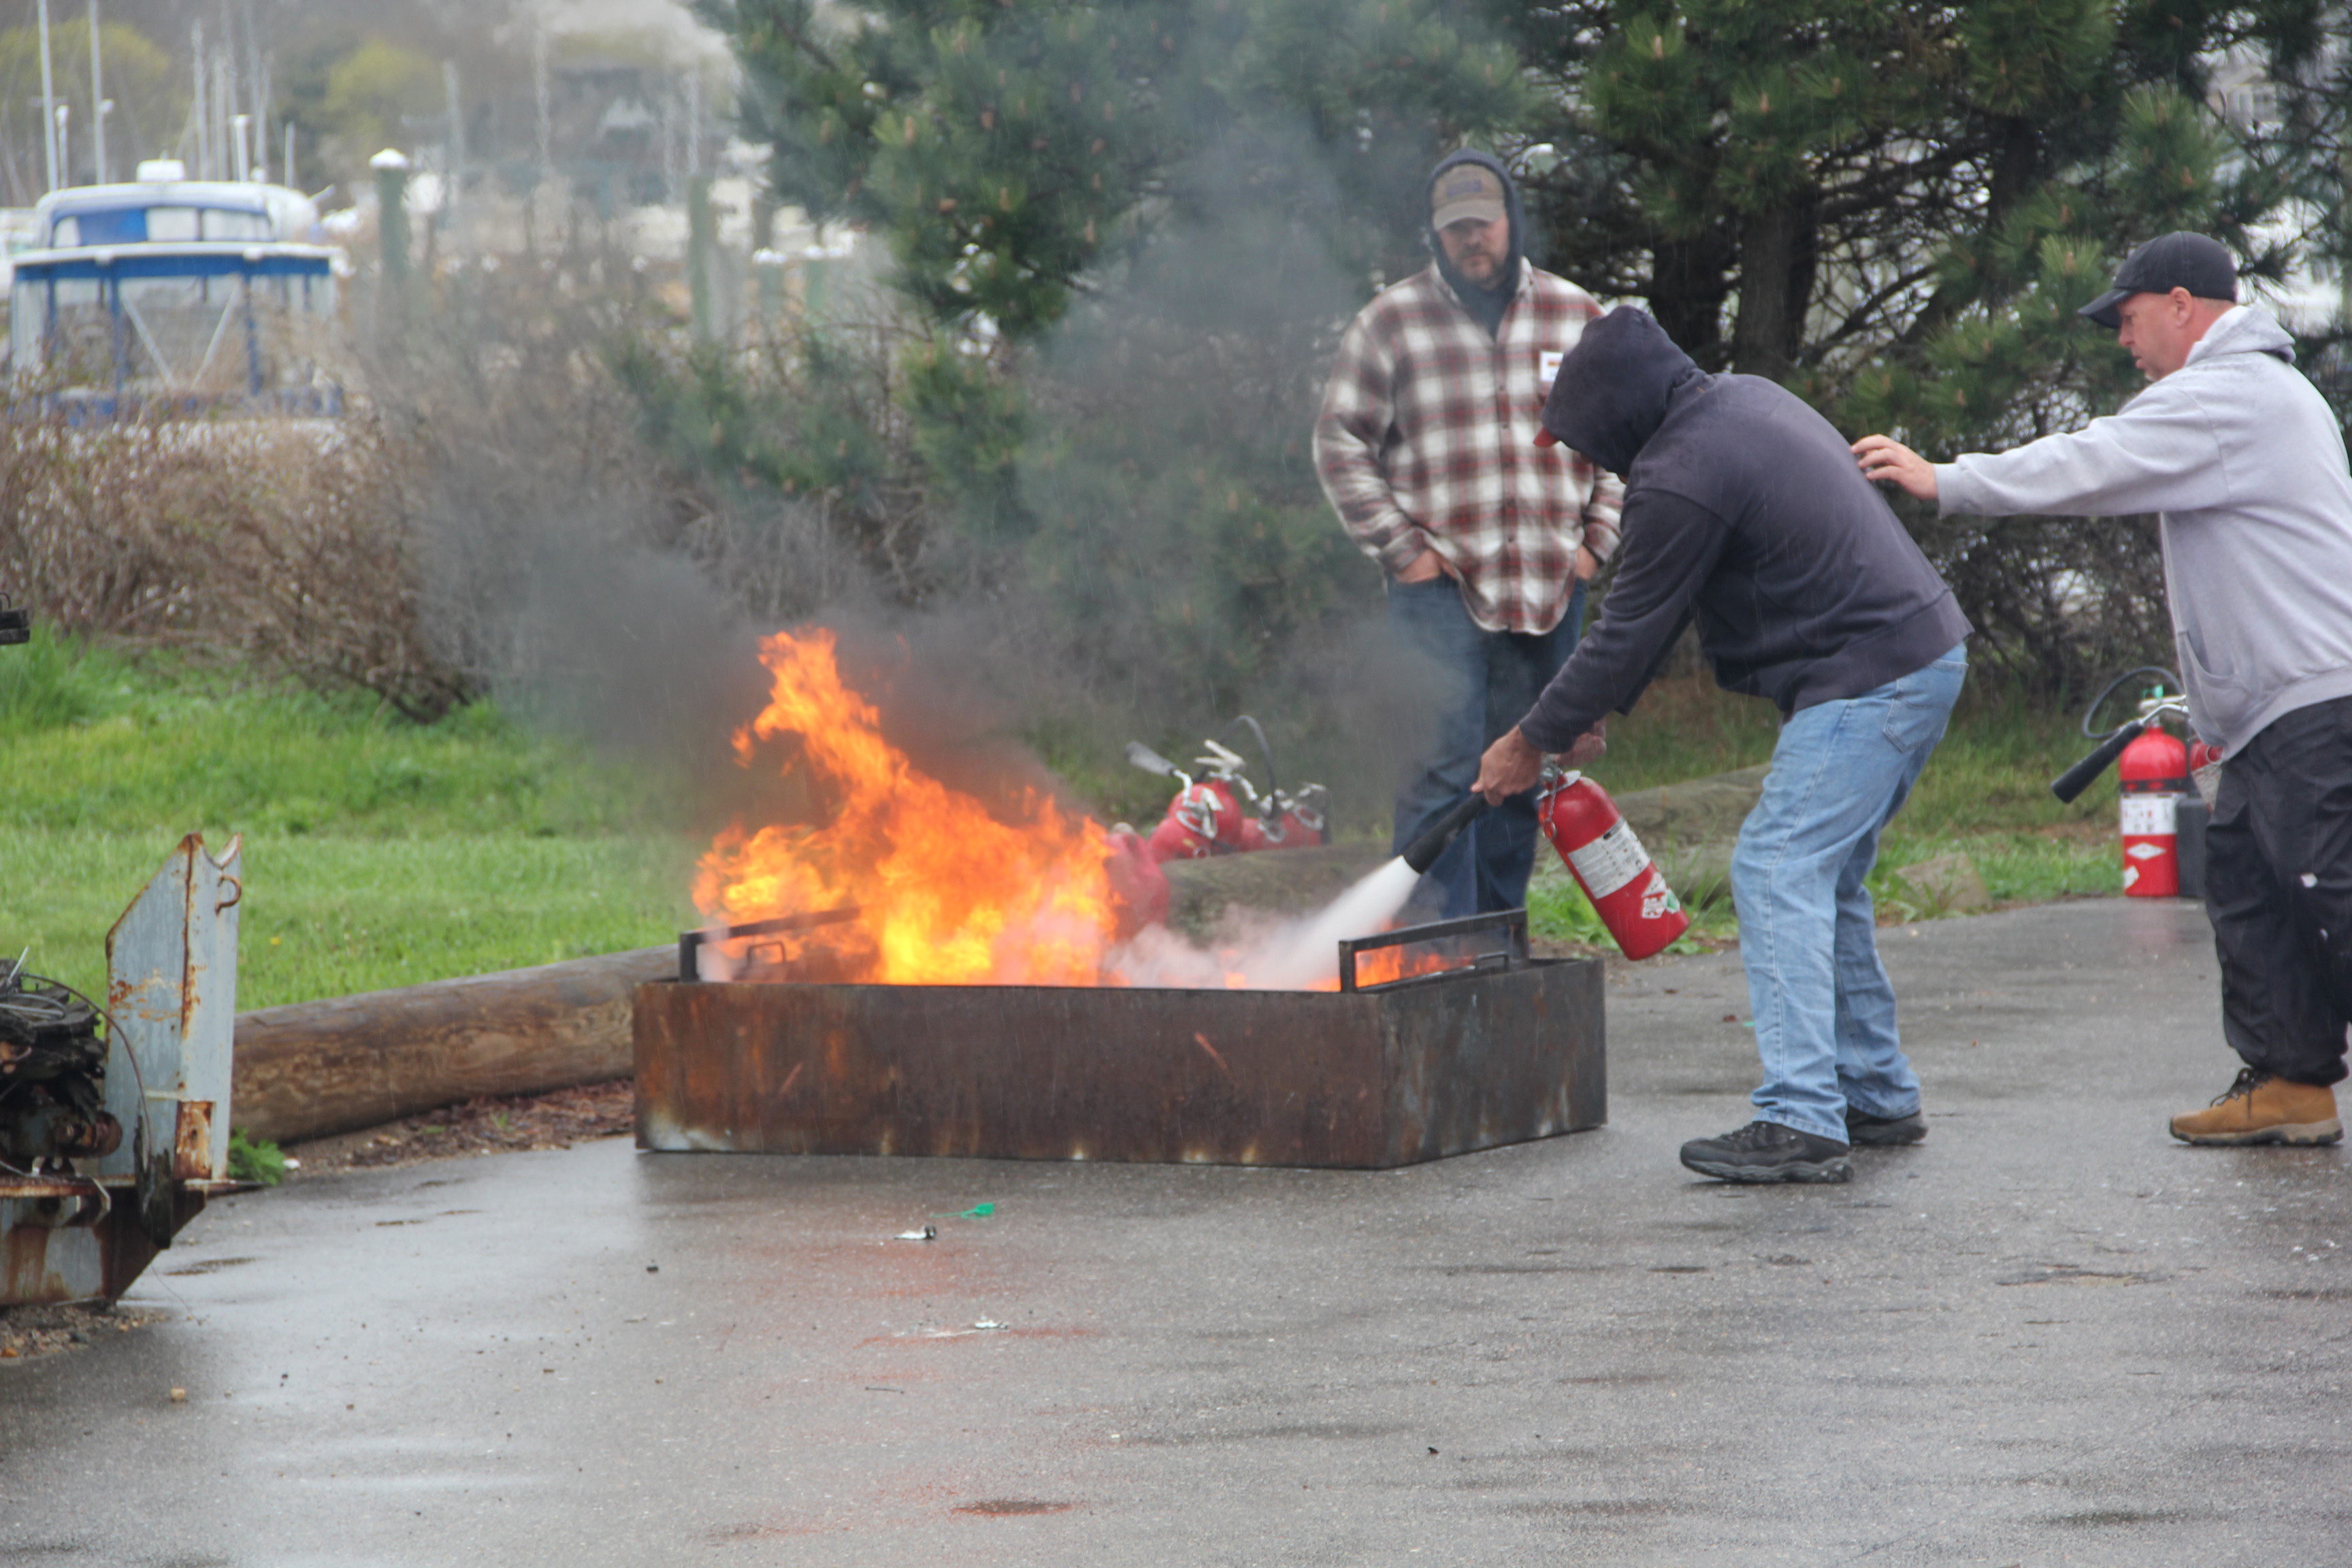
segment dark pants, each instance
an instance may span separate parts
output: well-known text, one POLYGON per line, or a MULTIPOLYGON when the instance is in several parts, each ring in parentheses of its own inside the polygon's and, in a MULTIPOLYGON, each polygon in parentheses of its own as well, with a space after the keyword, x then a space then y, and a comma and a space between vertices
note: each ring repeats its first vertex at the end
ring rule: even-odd
MULTIPOLYGON (((1585 587, 1579 584, 1560 624, 1548 634, 1529 635, 1485 631, 1471 618, 1453 578, 1442 576, 1423 584, 1389 583, 1387 605, 1391 636, 1402 651, 1423 665, 1433 683, 1435 724, 1426 754, 1410 766, 1396 796, 1392 849, 1398 853, 1466 797, 1486 748, 1525 716, 1576 647, 1583 617, 1585 587)), ((1521 907, 1531 873, 1538 831, 1533 791, 1507 801, 1466 828, 1422 879, 1407 919, 1449 919, 1521 907)))
POLYGON ((2249 1066, 2292 1082, 2324 1087, 2346 1078, 2347 1021, 2352 1019, 2352 697, 2297 709, 2275 720, 2227 762, 2207 833, 2206 903, 2221 960, 2225 1039, 2249 1066))

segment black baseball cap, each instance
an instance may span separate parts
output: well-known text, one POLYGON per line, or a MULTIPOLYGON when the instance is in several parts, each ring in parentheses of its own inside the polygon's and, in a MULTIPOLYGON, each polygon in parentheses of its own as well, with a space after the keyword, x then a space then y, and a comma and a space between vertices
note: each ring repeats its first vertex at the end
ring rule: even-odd
POLYGON ((2143 292, 2168 293, 2175 288, 2183 288, 2194 298, 2236 301, 2236 268, 2229 252, 2219 241, 2194 232, 2178 231, 2146 241, 2131 252, 2116 276, 2113 289, 2078 310, 2078 314, 2103 327, 2113 329, 2121 325, 2116 305, 2131 295, 2143 292))

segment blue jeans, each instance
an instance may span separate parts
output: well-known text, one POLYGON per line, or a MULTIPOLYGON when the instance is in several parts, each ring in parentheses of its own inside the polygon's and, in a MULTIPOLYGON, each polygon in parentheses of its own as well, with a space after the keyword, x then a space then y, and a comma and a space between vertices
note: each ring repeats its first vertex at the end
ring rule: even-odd
POLYGON ((1904 802, 1943 733, 1966 675, 1965 644, 1917 671, 1854 698, 1824 702, 1796 712, 1780 731, 1761 797, 1741 828, 1731 868, 1741 947, 1764 1082, 1751 1096, 1759 1120, 1845 1142, 1848 1106, 1879 1118, 1909 1115, 1919 1108, 1919 1080, 1899 1045, 1894 993, 1875 947, 1873 903, 1864 880, 1875 860, 1881 830, 1904 802))
MULTIPOLYGON (((1409 768, 1396 795, 1392 850, 1399 853, 1467 795, 1486 748, 1527 715, 1542 691, 1574 650, 1583 620, 1585 587, 1580 583, 1558 627, 1540 635, 1486 631, 1471 618, 1454 579, 1443 575, 1423 584, 1388 584, 1388 617, 1392 639, 1433 683, 1436 726, 1426 754, 1409 768)), ((1531 873, 1538 831, 1533 791, 1505 802, 1465 829, 1423 878, 1410 904, 1406 920, 1449 919, 1521 907, 1531 873)))

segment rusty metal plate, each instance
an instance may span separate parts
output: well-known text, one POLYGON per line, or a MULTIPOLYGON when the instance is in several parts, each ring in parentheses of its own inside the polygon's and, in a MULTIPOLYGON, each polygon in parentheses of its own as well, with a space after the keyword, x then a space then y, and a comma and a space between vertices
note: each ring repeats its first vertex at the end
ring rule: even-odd
POLYGON ((1591 1127, 1606 1119, 1601 972, 1598 960, 1575 960, 1350 994, 1052 987, 648 983, 636 991, 635 1020, 638 1146, 648 1150, 958 1156, 1383 1168, 1591 1127))
MULTIPOLYGON (((131 1183, 107 1183, 105 1196, 98 1196, 99 1184, 69 1177, 64 1181, 0 1178, 0 1304, 46 1304, 120 1298, 161 1250, 139 1222, 131 1183)), ((176 1183, 168 1194, 171 1230, 175 1233, 205 1207, 205 1193, 176 1183)))
POLYGON ((184 1100, 178 1104, 172 1174, 175 1180, 207 1180, 212 1176, 210 1151, 213 1139, 213 1104, 210 1100, 184 1100))

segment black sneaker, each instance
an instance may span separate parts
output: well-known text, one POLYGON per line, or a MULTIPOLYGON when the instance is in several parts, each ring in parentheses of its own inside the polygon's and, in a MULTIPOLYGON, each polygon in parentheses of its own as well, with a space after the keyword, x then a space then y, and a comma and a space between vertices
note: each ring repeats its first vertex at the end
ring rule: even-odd
POLYGON ((1900 1117, 1887 1118, 1874 1115, 1849 1106, 1843 1116, 1850 1143, 1855 1146, 1889 1147, 1915 1144, 1926 1138, 1927 1131, 1922 1112, 1917 1110, 1900 1117))
POLYGON ((1851 1179, 1850 1144, 1759 1121, 1721 1137, 1694 1140, 1681 1147, 1681 1163, 1700 1173, 1736 1183, 1844 1183, 1851 1179))

